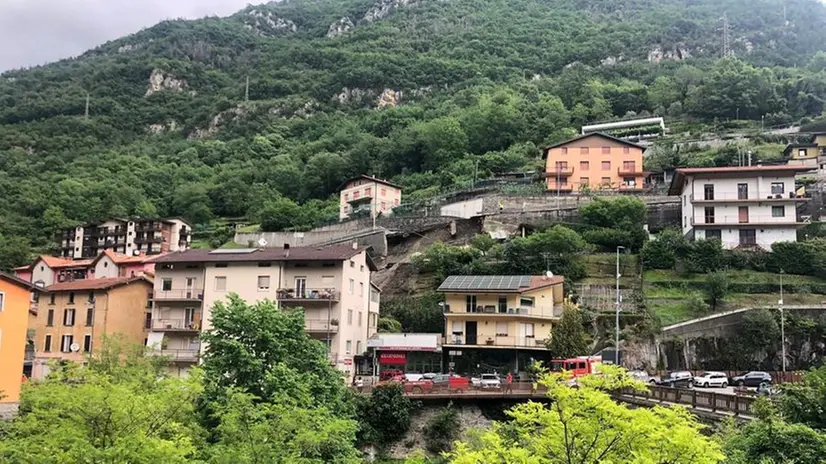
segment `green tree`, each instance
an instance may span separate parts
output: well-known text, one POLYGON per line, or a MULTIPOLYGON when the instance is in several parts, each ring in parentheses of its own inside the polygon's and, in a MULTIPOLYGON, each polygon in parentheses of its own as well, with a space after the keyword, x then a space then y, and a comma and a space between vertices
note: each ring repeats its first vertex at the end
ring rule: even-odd
POLYGON ((566 303, 562 315, 560 322, 554 326, 551 340, 547 343, 551 355, 555 358, 564 359, 590 354, 590 343, 584 328, 582 315, 579 309, 574 304, 566 303))
MULTIPOLYGON (((628 243, 622 243, 623 246, 637 250, 643 246, 647 236, 643 226, 647 223, 645 204, 637 198, 622 196, 610 200, 597 198, 579 208, 580 217, 585 224, 599 228, 616 230, 627 234, 628 243)), ((615 246, 619 244, 609 240, 609 245, 615 246)))
POLYGON ((378 332, 383 333, 398 333, 402 332, 402 326, 400 322, 394 318, 390 317, 381 317, 378 322, 378 332))
POLYGON ((780 398, 779 405, 785 419, 791 422, 800 423, 826 433, 826 367, 820 367, 806 372, 801 383, 795 384, 787 384, 783 386, 783 394, 780 398))
POLYGON ((630 379, 621 369, 605 367, 603 376, 589 376, 583 379, 579 388, 571 389, 559 374, 544 375, 539 382, 547 387, 550 404, 530 402, 517 405, 507 412, 511 421, 494 423, 492 430, 481 432, 470 442, 459 442, 449 457, 452 464, 479 464, 493 462, 553 463, 654 462, 710 464, 723 462, 724 457, 717 442, 703 435, 702 427, 687 409, 662 407, 646 408, 633 408, 614 402, 608 391, 621 387, 646 388, 641 383, 630 379))
POLYGON ((266 203, 261 211, 257 213, 258 219, 261 225, 261 229, 266 232, 275 232, 297 227, 300 228, 307 225, 303 217, 302 209, 293 201, 287 198, 277 198, 266 203))
POLYGON ((360 424, 359 443, 372 444, 386 446, 401 438, 409 429, 411 422, 412 403, 404 394, 403 386, 397 381, 375 387, 369 397, 360 397, 357 412, 360 424))
POLYGON ((584 276, 585 272, 584 266, 579 257, 580 253, 590 248, 589 244, 576 232, 564 226, 557 225, 547 230, 524 237, 514 239, 507 243, 504 250, 504 258, 506 262, 506 272, 517 274, 541 274, 549 270, 570 280, 576 280, 584 276))
POLYGON ((675 229, 665 229, 654 239, 646 242, 640 252, 640 258, 645 269, 673 269, 677 261, 677 257, 683 250, 687 243, 681 232, 675 229))
POLYGON ((9 271, 15 267, 29 264, 32 253, 30 244, 24 238, 19 236, 7 237, 0 235, 0 270, 9 271))
POLYGON ((426 447, 428 451, 434 454, 440 454, 450 450, 454 441, 458 438, 461 427, 457 411, 451 403, 447 407, 442 409, 428 421, 423 430, 426 441, 426 447))
POLYGON ((726 273, 722 271, 718 271, 707 275, 705 279, 706 300, 712 310, 716 310, 718 306, 729 293, 729 279, 726 273))

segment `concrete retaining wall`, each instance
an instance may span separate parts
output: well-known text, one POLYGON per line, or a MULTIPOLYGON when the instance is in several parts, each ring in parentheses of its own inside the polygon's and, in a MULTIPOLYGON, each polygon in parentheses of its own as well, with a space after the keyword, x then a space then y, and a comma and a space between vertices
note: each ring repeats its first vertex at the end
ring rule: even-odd
POLYGON ((246 246, 251 243, 253 247, 259 247, 259 240, 263 238, 267 243, 265 248, 283 248, 286 244, 292 247, 309 246, 326 246, 338 244, 355 242, 363 246, 371 246, 375 255, 386 256, 388 247, 386 237, 387 231, 382 228, 374 230, 359 231, 355 233, 346 230, 342 231, 307 232, 302 233, 284 232, 236 233, 234 242, 240 245, 246 246))

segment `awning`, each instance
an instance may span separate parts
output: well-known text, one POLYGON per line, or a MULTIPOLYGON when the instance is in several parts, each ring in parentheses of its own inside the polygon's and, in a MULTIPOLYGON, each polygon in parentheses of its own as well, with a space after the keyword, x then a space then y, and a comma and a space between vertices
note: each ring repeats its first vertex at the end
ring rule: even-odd
POLYGON ((159 348, 162 346, 162 342, 165 334, 164 332, 150 332, 147 339, 146 346, 151 347, 159 348))

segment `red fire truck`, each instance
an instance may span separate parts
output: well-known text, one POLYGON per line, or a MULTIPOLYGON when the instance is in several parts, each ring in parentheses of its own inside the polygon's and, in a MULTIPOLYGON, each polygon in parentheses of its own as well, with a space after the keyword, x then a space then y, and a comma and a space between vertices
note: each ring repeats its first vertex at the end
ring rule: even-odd
POLYGON ((576 358, 562 359, 554 359, 551 363, 551 371, 556 372, 566 371, 572 374, 575 379, 587 375, 598 373, 597 366, 601 365, 602 361, 601 356, 581 356, 576 358))

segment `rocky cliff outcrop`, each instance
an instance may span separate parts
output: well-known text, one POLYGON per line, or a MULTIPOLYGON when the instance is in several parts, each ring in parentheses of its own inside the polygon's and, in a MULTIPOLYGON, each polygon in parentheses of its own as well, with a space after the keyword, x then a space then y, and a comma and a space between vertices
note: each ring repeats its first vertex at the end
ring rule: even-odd
POLYGON ((664 60, 681 61, 692 57, 691 53, 685 46, 674 46, 664 50, 661 46, 657 46, 649 51, 647 58, 649 62, 655 63, 659 63, 664 60))
POLYGON ((329 28, 326 36, 329 38, 333 38, 342 35, 347 32, 355 26, 349 17, 342 17, 341 19, 331 24, 329 28))
POLYGON ((149 78, 149 83, 145 97, 148 97, 157 92, 164 90, 179 92, 183 91, 188 88, 188 83, 182 79, 177 79, 165 73, 159 69, 154 69, 149 78))
POLYGON ((244 20, 244 27, 259 36, 265 37, 289 34, 297 32, 297 27, 295 23, 288 19, 276 16, 271 12, 260 11, 255 8, 247 13, 247 17, 244 20))
POLYGON ((211 137, 215 135, 223 124, 237 119, 246 117, 253 109, 253 105, 249 103, 243 103, 217 114, 210 122, 207 127, 197 129, 189 135, 189 139, 202 139, 211 137))
POLYGON ((370 8, 362 19, 364 22, 372 22, 376 20, 381 19, 389 15, 394 9, 411 4, 414 0, 380 0, 370 8))
POLYGON ((400 105, 402 98, 402 91, 397 91, 390 89, 384 89, 381 95, 380 95, 376 104, 377 108, 396 107, 400 105))

